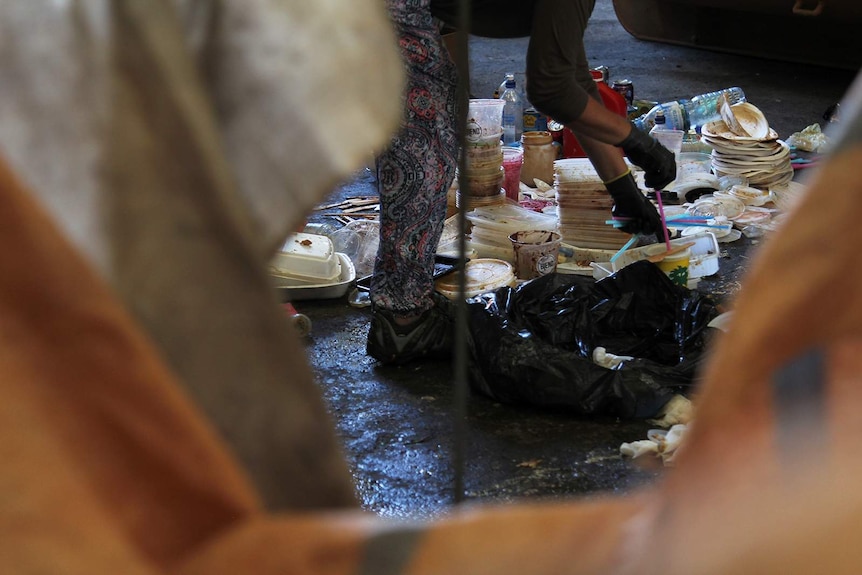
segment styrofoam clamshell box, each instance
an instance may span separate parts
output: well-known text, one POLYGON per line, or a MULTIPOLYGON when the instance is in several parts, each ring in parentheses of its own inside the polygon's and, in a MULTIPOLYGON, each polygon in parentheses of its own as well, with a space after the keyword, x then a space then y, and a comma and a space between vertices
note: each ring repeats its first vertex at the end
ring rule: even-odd
POLYGON ((280 276, 290 276, 302 281, 321 284, 336 281, 341 273, 341 267, 339 259, 334 250, 332 242, 328 236, 299 232, 289 235, 282 248, 273 258, 270 264, 272 274, 280 276))

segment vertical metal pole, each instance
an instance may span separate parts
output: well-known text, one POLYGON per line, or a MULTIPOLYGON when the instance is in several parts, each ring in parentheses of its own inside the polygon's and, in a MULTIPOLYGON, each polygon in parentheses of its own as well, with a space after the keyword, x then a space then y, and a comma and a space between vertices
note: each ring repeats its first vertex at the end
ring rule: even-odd
MULTIPOLYGON (((456 327, 454 343, 454 408, 453 437, 454 501, 456 505, 463 501, 465 489, 464 480, 466 456, 467 416, 469 390, 468 371, 469 351, 467 345, 467 308, 465 296, 466 280, 464 272, 466 261, 466 213, 469 209, 468 194, 459 189, 458 227, 459 231, 458 248, 459 256, 458 269, 459 281, 458 292, 459 296, 456 302, 456 327)), ((460 0, 458 8, 458 22, 456 36, 456 51, 455 58, 458 71, 457 96, 458 109, 457 120, 457 132, 460 143, 459 160, 459 171, 461 175, 461 181, 465 181, 468 168, 465 153, 465 140, 470 88, 468 32, 471 26, 470 0, 460 0)))

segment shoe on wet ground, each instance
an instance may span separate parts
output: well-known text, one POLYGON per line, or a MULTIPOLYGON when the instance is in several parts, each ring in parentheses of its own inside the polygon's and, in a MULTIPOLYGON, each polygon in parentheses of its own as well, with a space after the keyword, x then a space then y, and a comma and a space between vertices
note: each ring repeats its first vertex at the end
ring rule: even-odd
POLYGON ((451 357, 452 351, 454 326, 453 305, 442 295, 434 293, 435 305, 420 316, 417 320, 406 326, 401 326, 396 323, 392 312, 381 308, 374 307, 366 347, 367 353, 382 363, 400 365, 421 358, 433 358, 437 359, 451 357))

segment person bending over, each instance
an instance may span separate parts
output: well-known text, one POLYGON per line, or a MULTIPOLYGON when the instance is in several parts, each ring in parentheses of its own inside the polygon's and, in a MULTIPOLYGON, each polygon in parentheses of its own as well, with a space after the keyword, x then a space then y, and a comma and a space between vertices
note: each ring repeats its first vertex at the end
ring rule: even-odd
MULTIPOLYGON (((456 24, 457 0, 387 0, 387 7, 397 35, 407 75, 402 126, 387 149, 377 158, 377 175, 380 200, 380 241, 371 282, 372 318, 367 341, 367 354, 384 363, 402 364, 421 357, 447 357, 451 352, 454 322, 449 301, 433 289, 434 254, 442 232, 447 208, 447 191, 454 178, 458 152, 456 128, 456 68, 439 35, 441 23, 451 27, 456 24)), ((596 0, 472 0, 472 34, 495 38, 530 37, 526 56, 527 98, 537 110, 572 129, 614 201, 614 216, 630 218, 622 229, 626 233, 654 234, 662 229, 658 213, 640 190, 622 155, 644 170, 646 186, 661 189, 677 176, 673 154, 627 120, 604 107, 588 66, 582 38, 596 0)))

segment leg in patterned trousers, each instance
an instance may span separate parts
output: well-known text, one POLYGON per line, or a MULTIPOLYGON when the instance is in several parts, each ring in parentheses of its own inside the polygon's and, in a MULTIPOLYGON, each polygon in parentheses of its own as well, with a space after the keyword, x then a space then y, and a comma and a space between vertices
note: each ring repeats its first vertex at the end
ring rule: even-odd
POLYGON ((388 0, 387 5, 398 36, 407 75, 402 126, 387 150, 376 161, 381 210, 380 240, 371 287, 373 311, 367 351, 381 361, 398 363, 426 355, 446 355, 451 341, 451 318, 445 301, 434 292, 433 278, 434 256, 444 223, 447 205, 447 191, 454 177, 457 155, 455 104, 456 70, 442 42, 438 27, 429 10, 430 0, 388 0))

